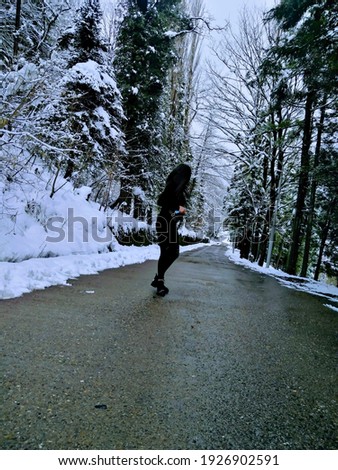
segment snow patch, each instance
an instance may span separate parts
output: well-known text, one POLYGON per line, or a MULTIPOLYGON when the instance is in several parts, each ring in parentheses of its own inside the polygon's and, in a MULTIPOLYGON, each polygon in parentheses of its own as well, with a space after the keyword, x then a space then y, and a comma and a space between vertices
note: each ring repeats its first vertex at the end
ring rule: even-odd
MULTIPOLYGON (((96 274, 104 270, 132 264, 141 263, 147 260, 154 260, 158 259, 160 251, 158 245, 153 245, 146 247, 128 247, 118 245, 117 250, 111 253, 83 255, 76 255, 62 256, 55 258, 33 258, 18 263, 0 262, 0 299, 8 299, 17 297, 37 289, 43 289, 50 286, 57 285, 70 285, 69 280, 74 279, 82 275, 96 274)), ((190 245, 192 246, 181 247, 180 252, 190 251, 206 245, 204 244, 190 245)), ((94 294, 96 291, 86 291, 87 294, 94 294)))

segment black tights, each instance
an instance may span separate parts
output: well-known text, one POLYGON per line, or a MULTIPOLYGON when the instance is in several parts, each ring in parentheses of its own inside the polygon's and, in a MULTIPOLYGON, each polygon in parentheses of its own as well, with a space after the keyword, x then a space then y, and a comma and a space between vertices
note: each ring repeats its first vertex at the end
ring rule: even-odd
POLYGON ((158 279, 164 279, 164 274, 173 263, 179 256, 179 243, 170 242, 162 242, 160 245, 160 257, 158 263, 158 279))

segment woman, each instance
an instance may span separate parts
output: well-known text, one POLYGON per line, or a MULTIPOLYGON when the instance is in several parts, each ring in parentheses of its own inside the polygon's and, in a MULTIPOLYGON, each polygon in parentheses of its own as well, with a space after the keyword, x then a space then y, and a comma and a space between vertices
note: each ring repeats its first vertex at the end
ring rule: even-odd
POLYGON ((186 204, 186 191, 191 175, 191 168, 185 164, 180 164, 171 172, 166 181, 166 185, 164 190, 160 195, 158 199, 158 204, 161 208, 156 224, 156 229, 158 237, 158 243, 160 247, 160 255, 158 263, 158 271, 151 285, 157 289, 157 294, 161 296, 168 294, 169 290, 164 284, 164 277, 165 273, 172 264, 179 256, 179 252, 178 231, 177 226, 178 222, 182 220, 186 212, 185 206, 186 204))

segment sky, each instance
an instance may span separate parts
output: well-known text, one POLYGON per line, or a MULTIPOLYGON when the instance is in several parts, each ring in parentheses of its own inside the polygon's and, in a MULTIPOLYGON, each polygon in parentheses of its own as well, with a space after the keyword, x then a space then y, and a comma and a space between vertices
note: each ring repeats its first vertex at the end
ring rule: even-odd
MULTIPOLYGON (((209 20, 212 28, 223 27, 230 24, 232 32, 236 34, 239 32, 238 25, 241 14, 246 7, 249 12, 257 9, 259 11, 265 12, 272 8, 281 1, 279 0, 204 0, 204 17, 209 20)), ((217 43, 222 39, 222 32, 214 30, 209 34, 205 34, 202 50, 202 56, 208 60, 210 59, 210 47, 213 49, 217 43)))
POLYGON ((229 20, 232 24, 236 21, 239 14, 246 5, 249 8, 256 7, 260 9, 265 10, 272 8, 276 2, 273 0, 204 0, 205 5, 205 9, 213 16, 219 25, 224 24, 224 20, 229 20))

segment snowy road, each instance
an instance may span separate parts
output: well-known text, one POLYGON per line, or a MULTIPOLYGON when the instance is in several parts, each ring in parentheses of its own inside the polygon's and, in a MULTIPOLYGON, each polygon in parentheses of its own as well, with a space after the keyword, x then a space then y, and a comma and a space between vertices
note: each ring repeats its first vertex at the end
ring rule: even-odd
POLYGON ((274 279, 233 264, 224 256, 224 247, 214 246, 185 253, 166 276, 170 294, 164 298, 157 298, 149 284, 156 268, 155 261, 102 272, 98 275, 81 277, 72 282, 72 287, 62 286, 34 292, 19 298, 0 302, 0 323, 2 348, 1 449, 337 449, 335 420, 337 416, 335 364, 337 313, 323 306, 325 299, 283 287, 274 279))

